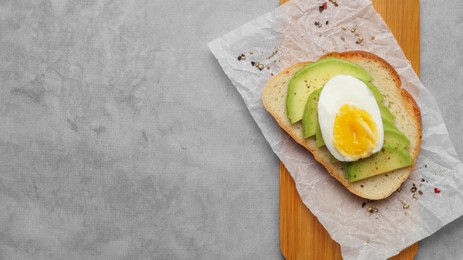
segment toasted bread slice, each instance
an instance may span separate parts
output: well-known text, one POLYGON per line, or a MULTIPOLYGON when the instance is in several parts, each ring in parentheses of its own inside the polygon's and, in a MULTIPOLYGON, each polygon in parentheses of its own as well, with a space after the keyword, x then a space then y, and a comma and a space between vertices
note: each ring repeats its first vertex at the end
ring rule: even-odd
MULTIPOLYGON (((298 143, 310 151, 316 160, 323 165, 332 176, 340 182, 351 192, 363 198, 374 200, 386 198, 399 188, 402 183, 408 178, 413 166, 403 168, 355 182, 349 182, 344 176, 344 172, 341 163, 331 161, 329 152, 326 147, 316 148, 314 137, 303 139, 301 122, 291 124, 286 114, 286 99, 289 81, 297 71, 310 62, 294 64, 269 80, 263 89, 262 98, 265 108, 275 119, 282 128, 298 143)), ((358 51, 338 53, 328 53, 323 57, 333 57, 343 59, 362 66, 373 78, 372 82, 379 90, 384 97, 384 103, 396 117, 395 122, 396 127, 405 134, 411 143, 408 149, 415 163, 418 156, 421 143, 421 117, 419 107, 409 93, 401 87, 400 77, 392 66, 381 58, 371 53, 358 51)))

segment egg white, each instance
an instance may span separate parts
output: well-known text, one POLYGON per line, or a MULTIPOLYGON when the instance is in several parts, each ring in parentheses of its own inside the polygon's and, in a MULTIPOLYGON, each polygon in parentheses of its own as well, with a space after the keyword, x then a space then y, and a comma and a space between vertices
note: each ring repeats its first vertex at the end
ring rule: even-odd
POLYGON ((340 108, 344 105, 353 105, 368 112, 377 126, 378 136, 378 141, 377 146, 373 149, 372 153, 375 153, 381 150, 384 140, 384 135, 383 124, 379 108, 373 94, 365 83, 354 77, 346 75, 337 75, 330 79, 325 85, 320 95, 318 103, 318 118, 322 135, 326 146, 332 155, 339 161, 354 161, 358 159, 340 154, 334 145, 333 135, 335 118, 340 108))

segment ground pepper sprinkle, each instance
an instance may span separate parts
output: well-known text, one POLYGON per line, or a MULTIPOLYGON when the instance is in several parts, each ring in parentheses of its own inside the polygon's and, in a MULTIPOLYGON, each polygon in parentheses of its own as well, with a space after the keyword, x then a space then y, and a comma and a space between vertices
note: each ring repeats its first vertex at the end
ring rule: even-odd
POLYGON ((335 8, 336 6, 337 8, 338 4, 336 0, 328 0, 333 4, 334 4, 335 8))
MULTIPOLYGON (((267 58, 267 59, 271 59, 277 54, 279 50, 277 49, 268 57, 267 58)), ((273 61, 276 62, 276 60, 273 61)))
POLYGON ((369 206, 368 209, 367 209, 370 214, 377 213, 379 211, 377 207, 373 205, 374 206, 369 206))

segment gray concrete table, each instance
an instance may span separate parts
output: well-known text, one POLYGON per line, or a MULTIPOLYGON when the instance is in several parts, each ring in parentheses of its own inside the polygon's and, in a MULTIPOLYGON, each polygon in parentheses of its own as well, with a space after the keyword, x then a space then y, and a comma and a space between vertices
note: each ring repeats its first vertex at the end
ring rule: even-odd
MULTIPOLYGON (((241 98, 206 46, 207 42, 278 6, 278 0, 234 1, 161 1, 123 0, 75 1, 60 0, 26 1, 7 0, 0 3, 0 259, 280 259, 279 238, 279 187, 278 162, 247 110, 241 98)), ((460 158, 463 153, 462 137, 463 63, 463 3, 457 0, 441 1, 423 0, 421 8, 421 59, 421 79, 437 99, 460 158)), ((444 259, 463 255, 463 219, 459 219, 421 242, 417 259, 444 259)))

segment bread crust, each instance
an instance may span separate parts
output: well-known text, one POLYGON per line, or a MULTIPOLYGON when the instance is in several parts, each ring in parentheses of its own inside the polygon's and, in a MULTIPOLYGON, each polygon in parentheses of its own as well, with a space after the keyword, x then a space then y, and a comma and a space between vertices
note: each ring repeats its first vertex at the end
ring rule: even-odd
POLYGON ((405 121, 398 124, 405 123, 411 126, 400 129, 408 138, 411 142, 409 151, 414 161, 413 165, 384 174, 372 177, 356 182, 351 183, 344 176, 343 168, 341 163, 334 163, 329 160, 329 153, 326 147, 317 148, 313 137, 307 139, 303 138, 301 128, 301 123, 291 124, 286 114, 286 100, 287 86, 294 73, 310 62, 302 62, 294 65, 284 70, 269 80, 265 86, 262 95, 262 100, 265 108, 275 119, 281 128, 286 132, 298 143, 311 152, 315 160, 324 166, 329 173, 351 192, 360 197, 373 200, 377 200, 385 198, 392 194, 408 177, 412 170, 418 156, 422 138, 421 129, 422 126, 420 110, 416 102, 408 92, 401 87, 401 82, 400 77, 393 67, 383 59, 374 54, 362 51, 351 51, 342 53, 336 52, 328 53, 320 58, 332 57, 344 59, 362 66, 373 76, 373 82, 375 79, 374 74, 380 75, 384 82, 380 81, 375 83, 385 97, 391 104, 390 108, 398 111, 402 117, 396 117, 396 126, 398 120, 405 121), (374 69, 368 67, 374 64, 374 69), (390 95, 384 95, 385 92, 390 95))

